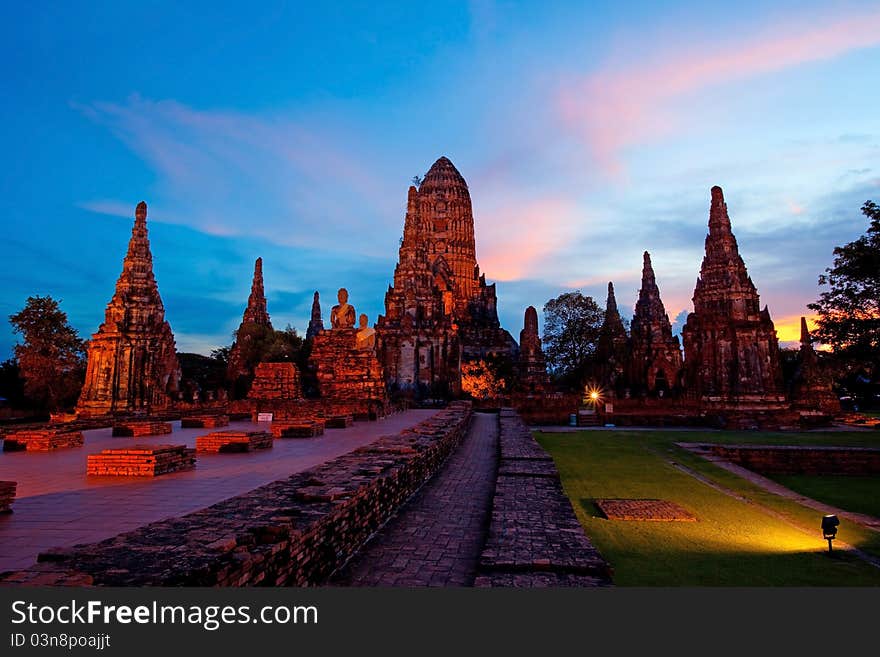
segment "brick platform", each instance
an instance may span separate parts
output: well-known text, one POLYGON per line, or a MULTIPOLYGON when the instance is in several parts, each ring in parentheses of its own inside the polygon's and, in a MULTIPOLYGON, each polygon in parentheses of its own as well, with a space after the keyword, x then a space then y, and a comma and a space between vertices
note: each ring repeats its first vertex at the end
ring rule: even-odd
POLYGON ((203 452, 226 453, 233 452, 245 452, 273 447, 273 436, 270 432, 225 430, 196 437, 196 452, 203 452))
POLYGON ((315 468, 282 479, 190 514, 154 523, 100 542, 42 553, 32 568, 5 574, 0 580, 5 585, 188 586, 321 585, 437 471, 465 435, 471 416, 470 404, 457 403, 411 430, 385 437, 315 468))
POLYGON ((0 481, 0 513, 6 513, 11 512, 11 506, 15 498, 16 494, 17 483, 14 481, 0 481))
POLYGON ((119 423, 113 426, 112 435, 119 437, 138 437, 168 434, 172 433, 172 425, 168 422, 144 421, 129 422, 119 423))
POLYGON ((84 435, 80 432, 67 429, 57 429, 45 428, 40 429, 25 430, 13 432, 5 436, 3 447, 3 451, 51 451, 56 449, 72 447, 81 447, 84 443, 84 435))
POLYGON ((226 415, 211 415, 209 416, 189 416, 181 418, 181 428, 217 428, 229 425, 230 418, 226 415))
POLYGON ((146 476, 151 477, 178 471, 193 469, 195 465, 195 450, 186 448, 185 445, 137 445, 127 448, 109 449, 103 450, 98 454, 89 455, 87 462, 87 474, 102 476, 146 476))
POLYGON ((659 521, 663 522, 678 521, 692 522, 697 520, 695 516, 677 504, 666 500, 648 499, 598 499, 594 502, 607 519, 612 520, 637 521, 659 521))
POLYGON ((323 435, 325 427, 325 421, 318 419, 312 420, 284 421, 273 421, 271 424, 271 434, 277 438, 308 438, 323 435))
POLYGON ((500 460, 488 536, 480 558, 480 573, 475 582, 475 586, 594 586, 610 584, 610 567, 586 536, 562 488, 552 459, 535 440, 521 418, 511 409, 502 409, 499 420, 500 460))
POLYGON ((352 426, 354 422, 354 417, 351 415, 334 415, 326 419, 326 428, 347 428, 352 426))

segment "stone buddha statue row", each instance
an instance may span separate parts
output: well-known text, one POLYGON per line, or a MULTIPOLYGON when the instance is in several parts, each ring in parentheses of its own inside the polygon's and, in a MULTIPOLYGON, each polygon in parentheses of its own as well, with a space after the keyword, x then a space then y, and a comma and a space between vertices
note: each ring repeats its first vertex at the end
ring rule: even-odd
MULTIPOLYGON (((337 295, 338 301, 338 305, 332 306, 330 318, 332 329, 350 329, 354 327, 356 313, 354 307, 348 303, 348 291, 344 288, 340 288, 337 295)), ((361 314, 359 318, 359 325, 357 333, 357 349, 374 349, 376 340, 375 334, 375 330, 368 325, 368 318, 366 314, 361 314)))

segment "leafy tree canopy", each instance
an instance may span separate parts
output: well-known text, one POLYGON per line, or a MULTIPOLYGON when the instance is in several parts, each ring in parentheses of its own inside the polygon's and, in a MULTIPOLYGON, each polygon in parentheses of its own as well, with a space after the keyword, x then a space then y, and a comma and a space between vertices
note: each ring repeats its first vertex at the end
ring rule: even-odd
POLYGON ((14 355, 24 382, 24 392, 27 398, 37 406, 52 411, 71 406, 76 402, 84 379, 86 360, 86 344, 78 335, 76 330, 69 325, 67 315, 60 309, 59 302, 49 296, 32 296, 27 299, 24 309, 8 317, 14 333, 21 335, 22 342, 14 346, 14 355))
POLYGON ((818 313, 817 329, 813 334, 819 341, 829 345, 837 355, 880 363, 880 206, 868 200, 860 209, 870 223, 866 233, 854 241, 834 249, 834 264, 819 277, 819 285, 828 287, 815 303, 809 304, 809 308, 818 313))
POLYGON ((545 317, 543 343, 549 369, 562 382, 572 387, 579 387, 585 377, 595 353, 605 313, 590 296, 585 296, 578 291, 564 293, 546 303, 543 309, 545 317))

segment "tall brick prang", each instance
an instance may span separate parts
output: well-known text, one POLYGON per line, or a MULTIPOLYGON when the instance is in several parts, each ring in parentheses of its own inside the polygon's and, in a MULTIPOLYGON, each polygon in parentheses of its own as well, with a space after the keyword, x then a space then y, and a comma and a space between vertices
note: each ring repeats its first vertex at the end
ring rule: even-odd
POLYGON ((498 319, 495 286, 487 284, 476 261, 473 212, 467 183, 449 159, 441 157, 433 165, 418 188, 410 186, 403 235, 393 282, 385 296, 385 316, 380 316, 377 326, 380 344, 380 356, 392 388, 416 396, 460 392, 460 367, 462 360, 477 359, 492 354, 514 355, 516 343, 501 327, 498 319))
POLYGON ((679 375, 682 365, 681 347, 678 338, 672 334, 671 324, 660 296, 649 252, 645 251, 643 255, 642 283, 631 326, 631 351, 630 384, 634 394, 664 395, 678 388, 679 375))
POLYGON ((760 308, 758 293, 739 253, 721 188, 716 186, 711 189, 709 232, 705 241, 705 255, 693 295, 694 312, 689 315, 682 333, 685 352, 685 371, 688 394, 708 407, 716 406, 732 410, 767 412, 782 410, 785 401, 776 332, 768 308, 760 308))
POLYGON ((792 387, 792 400, 795 407, 803 414, 832 416, 840 412, 840 403, 838 397, 832 390, 831 379, 824 370, 813 347, 812 340, 805 317, 801 317, 801 332, 798 365, 792 387))
POLYGON ((552 391, 546 367, 546 360, 538 331, 538 322, 537 311, 532 305, 526 309, 524 316, 524 327, 520 334, 519 354, 518 361, 519 387, 521 392, 528 394, 542 394, 552 391))
POLYGON ((251 342, 267 331, 272 331, 272 326, 267 308, 263 279, 262 258, 256 258, 251 290, 241 323, 236 333, 236 339, 230 351, 227 372, 227 378, 233 381, 241 377, 249 377, 253 376, 256 363, 249 362, 248 353, 251 342))
POLYGON ((306 339, 311 340, 324 329, 319 296, 319 292, 315 290, 311 311, 311 315, 306 334, 306 339))
POLYGON ((137 205, 131 238, 114 294, 105 311, 105 319, 89 342, 87 374, 77 407, 77 415, 90 416, 114 413, 146 413, 165 408, 178 388, 180 372, 173 333, 165 315, 154 274, 146 221, 148 205, 142 202, 137 205))
POLYGON ((628 337, 618 308, 614 291, 613 283, 609 281, 604 320, 599 335, 596 348, 596 360, 598 364, 598 376, 600 385, 604 387, 607 394, 622 392, 626 383, 625 378, 629 355, 628 337))

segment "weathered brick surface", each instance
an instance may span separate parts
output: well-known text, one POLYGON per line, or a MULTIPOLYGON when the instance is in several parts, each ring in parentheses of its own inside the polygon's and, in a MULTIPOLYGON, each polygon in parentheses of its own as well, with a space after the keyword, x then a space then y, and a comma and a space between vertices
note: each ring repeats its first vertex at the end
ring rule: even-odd
POLYGON ((118 437, 137 437, 168 434, 172 433, 172 425, 168 422, 147 421, 120 422, 113 426, 112 435, 118 437))
POLYGON ((594 576, 563 572, 491 572, 477 577, 474 583, 475 587, 483 588, 490 587, 523 588, 595 587, 608 585, 608 579, 604 576, 594 576))
POLYGON ((319 419, 309 420, 278 421, 271 422, 271 434, 277 438, 308 438, 323 435, 325 427, 324 421, 319 419))
POLYGON ((295 364, 287 362, 281 363, 259 363, 255 369, 255 376, 247 398, 256 402, 270 402, 297 401, 303 398, 299 371, 295 364))
POLYGON ((874 448, 817 446, 813 447, 792 446, 730 445, 707 445, 716 455, 756 472, 764 474, 854 475, 873 475, 880 474, 880 449, 874 448))
POLYGON ((184 445, 135 445, 127 448, 106 449, 97 454, 92 454, 87 457, 87 474, 103 476, 155 476, 195 468, 195 449, 189 449, 184 445))
POLYGON ((326 418, 326 428, 347 428, 352 426, 354 422, 354 417, 351 415, 337 415, 326 418))
POLYGON ((666 500, 648 499, 599 499, 594 502, 608 520, 641 521, 696 521, 696 517, 688 511, 677 504, 666 500))
POLYGON ((366 419, 383 417, 389 412, 389 403, 383 369, 374 349, 362 349, 357 346, 357 329, 335 328, 318 333, 313 340, 310 361, 315 368, 319 391, 325 406, 326 417, 345 415, 366 419))
POLYGON ((243 452, 273 447, 273 436, 270 432, 225 430, 196 437, 196 452, 243 452))
POLYGON ((11 512, 11 506, 16 496, 17 482, 13 481, 0 481, 0 513, 11 512))
POLYGON ((472 413, 468 404, 454 403, 449 409, 398 435, 389 436, 315 468, 272 483, 191 514, 154 523, 97 543, 44 553, 31 569, 9 574, 1 581, 8 585, 42 585, 92 584, 102 586, 177 586, 320 585, 384 523, 441 465, 465 434, 472 413))
POLYGON ((488 537, 480 558, 480 574, 476 586, 593 586, 610 584, 610 567, 585 535, 561 486, 553 461, 538 444, 520 417, 512 409, 502 409, 500 416, 500 461, 488 537))
POLYGON ((3 451, 49 451, 62 448, 73 447, 81 447, 84 443, 84 437, 82 432, 65 429, 56 429, 48 428, 23 430, 12 432, 5 436, 3 447, 3 451))
POLYGON ((200 415, 198 416, 186 416, 181 419, 181 428, 217 428, 229 425, 230 420, 228 415, 200 415))
POLYGON ((146 222, 148 206, 142 201, 135 209, 135 220, 128 248, 113 296, 106 308, 103 322, 89 340, 87 372, 76 410, 79 417, 136 412, 155 412, 168 406, 178 391, 180 370, 173 333, 167 321, 155 278, 146 222))

